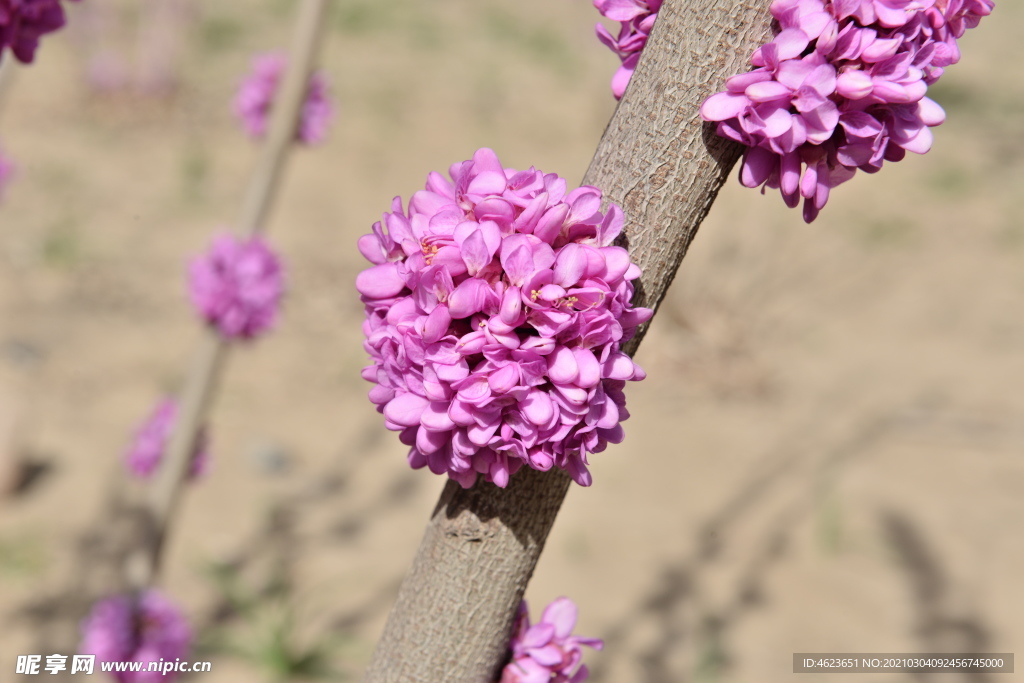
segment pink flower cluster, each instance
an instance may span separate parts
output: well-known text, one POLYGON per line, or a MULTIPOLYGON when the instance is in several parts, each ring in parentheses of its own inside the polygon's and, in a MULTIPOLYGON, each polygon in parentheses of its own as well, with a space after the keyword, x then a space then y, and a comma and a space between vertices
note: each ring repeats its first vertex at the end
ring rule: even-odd
POLYGON ((66 22, 64 10, 59 0, 0 0, 0 62, 3 58, 5 48, 9 49, 18 60, 24 63, 32 63, 41 37, 62 28, 66 22))
MULTIPOLYGON (((139 429, 125 457, 125 464, 130 472, 140 478, 147 478, 152 475, 162 460, 177 417, 177 406, 174 400, 166 399, 160 403, 139 429)), ((194 479, 205 473, 209 465, 208 441, 205 428, 199 432, 189 474, 194 479)))
POLYGON ((526 602, 521 603, 514 627, 512 640, 510 646, 512 659, 504 669, 500 683, 578 683, 586 679, 589 673, 586 665, 579 665, 582 657, 581 645, 600 650, 603 646, 603 640, 586 638, 570 635, 577 622, 577 607, 570 599, 562 597, 552 602, 544 611, 540 621, 531 627, 526 602))
POLYGON ((190 270, 189 289, 192 302, 202 317, 228 339, 251 339, 270 328, 275 322, 284 288, 283 270, 279 259, 259 237, 243 240, 225 234, 215 239, 210 250, 192 262, 190 270))
MULTIPOLYGON (((265 135, 272 103, 287 65, 287 57, 275 53, 256 56, 252 63, 252 70, 242 83, 234 101, 234 110, 243 127, 252 138, 259 139, 265 135)), ((308 145, 320 144, 325 138, 335 110, 329 96, 326 77, 322 72, 316 72, 311 76, 296 135, 296 139, 308 145)))
POLYGON ((169 683, 178 676, 175 672, 146 671, 149 662, 168 661, 173 662, 188 655, 192 639, 192 631, 177 606, 157 591, 150 590, 141 594, 136 602, 129 596, 116 596, 96 603, 82 624, 83 639, 79 648, 80 654, 94 654, 98 662, 142 662, 142 670, 138 672, 112 672, 118 683, 169 683))
POLYGON ((619 348, 652 313, 649 309, 631 307, 632 281, 641 274, 625 249, 611 244, 623 227, 623 214, 615 204, 601 214, 601 191, 588 185, 566 193, 566 180, 531 168, 523 172, 504 168, 492 149, 479 149, 471 160, 450 166, 451 182, 436 172, 429 175, 425 189, 414 194, 405 213, 400 196, 393 200, 392 211, 357 243, 362 254, 375 265, 359 274, 356 284, 366 308, 365 347, 373 361, 362 376, 376 385, 369 394, 389 429, 401 432, 411 466, 449 475, 465 487, 473 486, 478 472, 502 488, 523 464, 541 470, 562 467, 581 485, 591 484, 586 457, 624 439, 620 421, 627 419, 623 389, 626 380, 641 380, 645 373, 619 348))
POLYGON ((943 74, 943 69, 961 58, 956 40, 993 10, 995 0, 774 0, 770 8, 780 30, 772 41, 756 50, 750 60, 755 70, 726 79, 726 91, 709 97, 700 108, 703 119, 718 122, 718 134, 748 146, 739 177, 744 186, 779 189, 787 205, 793 208, 804 198, 803 219, 811 223, 825 204, 832 188, 850 179, 858 169, 874 174, 887 161, 900 161, 908 151, 923 155, 933 144, 929 128, 941 124, 946 116, 940 106, 925 96, 928 87, 943 74))
POLYGON ((595 25, 598 38, 620 58, 622 64, 613 77, 611 85, 615 98, 620 99, 624 93, 638 62, 661 7, 663 0, 593 0, 595 6, 603 16, 620 23, 619 35, 615 37, 601 24, 595 25))

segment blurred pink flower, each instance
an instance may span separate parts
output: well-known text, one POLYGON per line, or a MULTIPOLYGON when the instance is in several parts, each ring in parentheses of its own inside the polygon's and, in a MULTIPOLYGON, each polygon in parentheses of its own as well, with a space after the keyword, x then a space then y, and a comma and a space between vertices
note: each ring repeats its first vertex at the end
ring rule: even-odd
POLYGON ((228 339, 251 339, 270 328, 276 320, 284 288, 283 270, 279 259, 263 240, 257 237, 242 241, 231 235, 225 234, 216 238, 208 252, 191 263, 189 286, 192 302, 202 317, 228 339))
POLYGON ((99 663, 112 662, 142 662, 142 672, 112 672, 113 677, 120 683, 169 683, 178 677, 177 673, 150 672, 146 670, 148 662, 169 661, 188 657, 193 633, 177 606, 157 591, 147 590, 134 602, 132 596, 117 596, 97 602, 82 623, 82 641, 79 648, 79 654, 94 654, 97 660, 96 671, 100 670, 99 663))
MULTIPOLYGON (((242 83, 234 101, 235 113, 250 136, 259 139, 265 135, 272 104, 287 64, 287 59, 284 55, 275 53, 257 56, 252 63, 252 70, 242 83)), ((306 101, 301 112, 299 128, 296 132, 296 139, 308 145, 320 144, 325 138, 334 114, 334 108, 330 99, 326 77, 321 71, 311 75, 306 101)))
POLYGON ((0 0, 0 61, 3 60, 5 48, 10 50, 17 59, 24 63, 31 63, 34 59, 40 38, 44 35, 62 28, 66 21, 64 10, 59 0, 0 0))
POLYGON ((769 9, 778 23, 778 33, 771 42, 755 50, 750 60, 755 70, 727 78, 724 91, 709 97, 700 108, 703 119, 718 122, 717 133, 747 146, 739 179, 744 186, 778 188, 790 208, 804 200, 804 221, 812 222, 827 202, 832 188, 852 178, 858 169, 874 174, 887 161, 900 161, 908 151, 923 155, 932 145, 932 128, 946 119, 940 106, 926 97, 927 88, 941 76, 944 68, 960 59, 956 39, 993 10, 994 0, 775 0, 769 9))
POLYGON ((623 226, 623 212, 614 204, 601 214, 601 190, 586 186, 566 193, 566 180, 531 168, 523 172, 504 168, 492 150, 480 149, 472 159, 450 166, 451 181, 431 172, 424 190, 415 193, 404 212, 401 198, 395 197, 391 209, 357 245, 373 266, 359 274, 355 283, 366 309, 365 348, 373 360, 362 376, 375 384, 369 397, 384 415, 386 428, 401 432, 411 466, 445 474, 469 488, 479 473, 502 488, 521 466, 564 469, 581 485, 591 484, 586 457, 624 439, 621 422, 627 418, 623 388, 626 380, 641 380, 645 373, 619 348, 653 312, 632 306, 633 285, 640 272, 624 248, 611 245, 623 226))
POLYGON ((526 602, 522 601, 513 629, 513 635, 510 645, 512 660, 505 666, 500 683, 578 683, 585 680, 589 673, 586 665, 580 665, 583 645, 600 651, 604 645, 602 640, 572 636, 571 633, 576 624, 578 614, 576 605, 568 598, 562 597, 552 602, 544 611, 540 621, 531 627, 526 602))
MULTIPOLYGON (((131 473, 140 478, 149 478, 159 465, 165 453, 177 416, 177 404, 171 398, 161 401, 139 429, 125 457, 125 465, 131 473)), ((199 433, 189 472, 191 478, 195 479, 205 474, 209 466, 209 451, 206 430, 202 429, 199 433)))

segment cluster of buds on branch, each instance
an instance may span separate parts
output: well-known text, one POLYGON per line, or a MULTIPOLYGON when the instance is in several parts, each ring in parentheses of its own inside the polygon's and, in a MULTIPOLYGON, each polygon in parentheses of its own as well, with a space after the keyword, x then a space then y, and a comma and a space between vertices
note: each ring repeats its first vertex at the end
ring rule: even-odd
MULTIPOLYGON (((287 65, 287 58, 278 52, 259 55, 253 59, 251 71, 242 83, 234 100, 234 111, 245 131, 254 139, 263 138, 266 133, 271 106, 287 65)), ((295 138, 306 145, 320 144, 326 137, 334 112, 326 77, 321 71, 311 75, 295 138)))
MULTIPOLYGON (((827 202, 831 189, 851 179, 858 170, 875 174, 886 161, 901 161, 908 151, 924 155, 933 145, 930 129, 946 120, 942 108, 926 96, 927 88, 961 58, 957 40, 994 9, 995 0, 773 0, 770 10, 775 20, 775 39, 754 51, 749 61, 754 70, 727 78, 726 90, 709 98, 700 109, 704 120, 718 122, 717 134, 747 146, 739 179, 744 186, 778 189, 788 207, 796 207, 803 200, 803 220, 812 222, 827 202)), ((623 95, 660 10, 661 0, 593 0, 602 15, 621 23, 620 35, 613 37, 600 23, 597 27, 598 38, 620 57, 622 65, 611 81, 616 99, 623 95)))
POLYGON ((779 189, 787 205, 794 208, 803 198, 803 220, 812 222, 828 200, 830 189, 852 178, 858 169, 873 174, 886 162, 902 160, 908 151, 923 154, 932 147, 932 128, 946 120, 942 108, 926 96, 927 88, 938 80, 946 67, 960 60, 957 39, 994 9, 994 0, 775 0, 770 9, 779 26, 774 39, 754 52, 750 60, 755 70, 726 79, 727 90, 708 99, 700 109, 705 120, 718 121, 717 133, 747 146, 740 177, 743 186, 779 189))
POLYGON ((60 0, 0 0, 0 63, 8 51, 22 63, 32 63, 42 36, 62 28, 66 22, 65 10, 60 0))
POLYGON ((504 668, 500 683, 579 683, 588 677, 589 671, 586 665, 580 664, 583 655, 581 645, 599 650, 603 648, 603 640, 573 636, 572 631, 576 624, 578 613, 576 605, 568 598, 560 597, 546 607, 539 622, 531 626, 526 600, 522 602, 516 618, 510 647, 512 659, 504 668))
MULTIPOLYGON (((137 477, 145 479, 150 477, 160 465, 165 453, 168 440, 174 428, 178 410, 176 402, 168 398, 160 402, 152 413, 140 427, 125 456, 125 464, 129 472, 137 477)), ((189 472, 190 478, 196 479, 203 475, 209 467, 210 458, 207 434, 204 427, 197 436, 189 472)))
POLYGON ((628 417, 623 390, 625 381, 643 379, 645 373, 619 348, 653 312, 632 306, 633 281, 641 274, 625 249, 611 245, 623 227, 623 213, 613 204, 602 214, 600 189, 585 186, 567 193, 565 179, 531 168, 525 171, 504 168, 492 149, 480 149, 471 159, 450 167, 451 182, 436 172, 429 175, 426 188, 414 194, 406 212, 397 196, 389 214, 358 242, 362 254, 375 265, 359 274, 356 284, 366 308, 365 347, 374 361, 362 374, 376 385, 370 395, 391 430, 400 431, 412 467, 447 475, 468 489, 480 475, 502 488, 522 465, 541 470, 564 468, 581 486, 591 484, 586 457, 624 439, 620 422, 628 417))
POLYGON ((614 75, 611 82, 612 92, 616 99, 621 99, 632 76, 664 0, 593 0, 595 6, 603 16, 620 23, 619 35, 613 36, 602 23, 595 26, 599 40, 615 53, 621 59, 621 65, 614 75))
POLYGON ((267 331, 275 324, 284 290, 283 269, 279 258, 261 238, 238 239, 228 233, 216 238, 207 253, 195 259, 190 266, 189 293, 196 311, 210 327, 227 340, 250 340, 267 331))
MULTIPOLYGON (((174 603, 158 591, 149 590, 136 595, 125 595, 108 598, 96 603, 82 624, 83 638, 79 649, 82 654, 92 654, 101 662, 137 662, 147 665, 151 662, 170 661, 188 657, 193 637, 191 629, 181 611, 174 603)), ((176 674, 165 675, 159 672, 149 672, 144 665, 140 671, 123 671, 111 673, 119 683, 149 683, 154 680, 169 683, 176 674)))

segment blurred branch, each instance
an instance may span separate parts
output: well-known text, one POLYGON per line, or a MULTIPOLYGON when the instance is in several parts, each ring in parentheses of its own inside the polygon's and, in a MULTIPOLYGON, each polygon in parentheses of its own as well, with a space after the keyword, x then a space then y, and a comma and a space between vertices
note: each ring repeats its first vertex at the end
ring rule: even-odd
POLYGON ((18 68, 15 60, 12 54, 8 54, 6 59, 0 59, 0 114, 2 112, 8 91, 9 92, 15 78, 18 68))
MULTIPOLYGON (((739 146, 715 136, 714 127, 699 120, 699 104, 718 89, 727 76, 747 70, 747 56, 769 36, 768 2, 753 0, 668 0, 664 5, 630 85, 603 136, 583 183, 601 188, 608 200, 622 205, 627 221, 623 242, 643 270, 634 298, 638 306, 658 307, 702 221, 742 150, 739 146)), ((483 481, 467 491, 449 481, 439 501, 364 678, 364 683, 411 682, 487 683, 496 680, 506 657, 513 618, 569 485, 568 475, 559 471, 540 472, 524 467, 504 490, 483 481)), ((643 335, 645 327, 625 347, 633 354, 643 335)))
MULTIPOLYGON (((144 546, 131 559, 128 567, 129 579, 140 590, 156 580, 169 527, 178 505, 183 484, 187 477, 197 436, 212 403, 215 391, 226 360, 226 343, 214 330, 207 330, 179 400, 179 412, 166 456, 154 480, 149 496, 144 546)), ((328 0, 302 0, 288 66, 281 88, 275 98, 269 132, 243 202, 238 226, 245 236, 255 236, 263 231, 283 174, 288 155, 294 141, 311 72, 318 53, 328 0)))

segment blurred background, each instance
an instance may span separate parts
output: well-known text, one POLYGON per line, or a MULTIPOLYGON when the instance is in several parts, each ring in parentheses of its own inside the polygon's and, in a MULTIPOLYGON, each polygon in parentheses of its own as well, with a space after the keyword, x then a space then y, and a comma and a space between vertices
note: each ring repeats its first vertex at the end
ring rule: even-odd
MULTIPOLYGON (((625 443, 593 458, 594 487, 572 487, 527 594, 535 613, 561 594, 579 603, 579 634, 606 639, 605 651, 585 653, 595 682, 789 681, 793 652, 1012 652, 1022 644, 1024 592, 1024 219, 1024 82, 1017 68, 1024 4, 1007 1, 961 41, 964 57, 929 94, 948 111, 932 151, 837 188, 821 217, 810 227, 776 195, 764 197, 730 180, 703 226, 637 358, 650 377, 626 389, 631 413, 625 443)), ((162 588, 184 606, 213 672, 190 677, 212 683, 291 680, 321 674, 359 678, 444 481, 406 466, 405 451, 366 398, 356 273, 366 266, 354 245, 398 193, 407 199, 435 171, 490 145, 511 168, 534 166, 579 182, 615 105, 608 86, 618 60, 592 36, 597 13, 587 0, 346 0, 333 6, 322 62, 340 112, 326 146, 295 151, 268 233, 288 266, 288 299, 277 331, 234 353, 211 420, 212 469, 188 490, 166 559, 162 588)), ((11 680, 16 654, 71 654, 90 597, 108 586, 119 500, 128 485, 121 462, 130 437, 158 399, 175 388, 201 335, 184 294, 184 264, 233 220, 258 149, 232 120, 231 101, 254 53, 288 47, 294 5, 286 0, 90 0, 71 6, 68 29, 44 39, 35 66, 17 70, 0 103, 0 146, 19 168, 0 205, 0 680, 11 680)), ((925 675, 874 675, 872 681, 933 680, 925 675)), ((945 673, 943 681, 984 681, 986 676, 945 673)), ((808 681, 852 678, 811 674, 808 681)))

